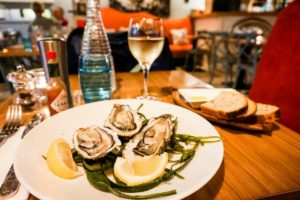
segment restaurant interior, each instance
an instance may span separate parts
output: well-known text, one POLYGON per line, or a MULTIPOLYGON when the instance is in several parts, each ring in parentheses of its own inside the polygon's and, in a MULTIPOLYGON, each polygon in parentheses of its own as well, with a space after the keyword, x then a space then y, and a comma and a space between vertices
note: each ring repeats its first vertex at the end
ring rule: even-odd
POLYGON ((300 0, 66 0, 62 1, 56 0, 0 0, 0 128, 0 166, 4 166, 0 171, 0 199, 116 199, 123 198, 186 199, 258 199, 263 200, 300 199, 300 113, 298 107, 300 100, 300 85, 298 80, 300 73, 300 0), (143 136, 131 153, 138 162, 145 174, 158 162, 156 172, 165 158, 166 163, 161 173, 147 182, 131 183, 129 179, 135 180, 132 170, 125 175, 125 166, 118 168, 120 154, 123 162, 135 162, 127 157, 128 144, 138 138, 140 132, 143 136), (91 152, 83 153, 90 146, 80 135, 85 131, 100 134, 99 129, 89 125, 103 122, 104 131, 108 129, 114 150, 94 156, 91 152), (64 173, 57 172, 60 161, 52 159, 51 149, 58 141, 58 136, 65 139, 71 162, 75 165, 72 176, 70 163, 64 173), (141 145, 147 145, 147 134, 155 120, 170 120, 163 136, 156 138, 155 131, 162 129, 161 123, 152 133, 151 137, 163 144, 153 155, 140 151, 141 145), (98 180, 96 173, 107 173, 103 168, 110 163, 114 179, 98 180), (180 163, 181 167, 176 168, 170 156, 179 152, 189 157, 180 163), (136 134, 127 127, 119 128, 128 122, 128 118, 117 121, 126 116, 131 116, 134 129, 140 127, 136 134), (111 158, 117 143, 121 143, 121 150, 111 158), (170 129, 174 135, 167 139, 166 132, 170 129), (185 138, 178 136, 175 129, 184 133, 185 138), (174 118, 166 119, 167 115, 174 115, 177 121, 174 125, 174 118), (101 170, 94 170, 95 165, 102 166, 101 170), (97 94, 89 92, 97 88, 97 94), (189 145, 194 148, 185 149, 189 145))

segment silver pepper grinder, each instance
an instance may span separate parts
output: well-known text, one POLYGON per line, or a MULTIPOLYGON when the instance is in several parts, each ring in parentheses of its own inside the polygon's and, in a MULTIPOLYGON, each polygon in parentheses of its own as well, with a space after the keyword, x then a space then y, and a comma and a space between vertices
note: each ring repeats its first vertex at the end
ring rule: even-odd
POLYGON ((49 70, 48 70, 46 53, 49 51, 54 51, 57 53, 58 57, 58 62, 61 80, 66 84, 67 90, 68 102, 70 107, 73 107, 73 104, 71 90, 69 80, 68 64, 67 57, 67 53, 66 42, 64 39, 60 38, 42 38, 37 41, 39 49, 41 55, 42 63, 45 72, 47 83, 49 80, 49 70))
POLYGON ((12 72, 7 75, 7 79, 11 82, 14 88, 15 92, 14 96, 15 96, 14 100, 14 104, 18 104, 22 106, 24 112, 25 111, 31 111, 32 109, 36 109, 39 107, 37 95, 35 91, 35 77, 33 74, 26 71, 24 66, 22 65, 18 65, 15 72, 12 72))

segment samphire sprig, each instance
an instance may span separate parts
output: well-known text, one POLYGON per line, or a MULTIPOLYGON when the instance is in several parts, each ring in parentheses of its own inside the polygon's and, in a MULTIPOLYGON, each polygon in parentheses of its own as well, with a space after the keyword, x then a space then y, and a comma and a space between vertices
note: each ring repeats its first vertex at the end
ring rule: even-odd
POLYGON ((157 186, 161 183, 167 181, 171 179, 175 176, 179 178, 184 179, 179 173, 193 158, 199 145, 203 145, 207 143, 219 142, 223 138, 216 136, 193 136, 186 134, 173 134, 170 142, 166 148, 167 153, 178 154, 180 159, 175 160, 171 160, 168 162, 173 163, 170 168, 166 168, 162 176, 150 182, 136 186, 128 186, 120 182, 115 182, 109 179, 107 175, 107 171, 112 171, 114 163, 117 157, 118 156, 110 152, 106 157, 96 160, 88 160, 84 159, 73 150, 73 157, 77 164, 83 166, 86 172, 87 178, 90 184, 97 189, 102 190, 100 191, 110 192, 115 195, 123 198, 138 199, 144 199, 153 198, 176 194, 176 190, 172 190, 163 192, 144 195, 132 195, 127 193, 143 192, 151 189, 157 186))

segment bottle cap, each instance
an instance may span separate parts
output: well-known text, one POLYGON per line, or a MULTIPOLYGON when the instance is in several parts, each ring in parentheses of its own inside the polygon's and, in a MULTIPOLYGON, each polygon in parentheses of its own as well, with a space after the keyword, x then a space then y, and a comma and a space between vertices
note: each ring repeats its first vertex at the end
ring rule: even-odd
POLYGON ((56 59, 57 56, 55 51, 47 51, 46 54, 47 59, 56 59))

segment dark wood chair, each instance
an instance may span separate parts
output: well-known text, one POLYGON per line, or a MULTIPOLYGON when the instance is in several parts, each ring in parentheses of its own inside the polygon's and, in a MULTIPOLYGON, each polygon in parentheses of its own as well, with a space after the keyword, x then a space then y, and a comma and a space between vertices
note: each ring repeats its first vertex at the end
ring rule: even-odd
POLYGON ((239 20, 233 25, 230 33, 231 37, 228 48, 230 51, 231 64, 235 65, 237 73, 234 83, 234 88, 241 90, 246 90, 246 91, 250 89, 255 75, 256 69, 257 64, 260 58, 263 47, 263 45, 267 39, 269 34, 272 27, 270 23, 263 19, 256 17, 246 17, 239 20))
POLYGON ((190 71, 194 71, 197 65, 202 63, 204 54, 208 57, 209 73, 209 83, 212 84, 218 64, 222 66, 224 70, 224 84, 226 87, 231 80, 231 68, 230 61, 228 58, 229 54, 228 47, 228 41, 229 33, 222 31, 207 31, 203 30, 197 32, 197 37, 193 41, 193 49, 188 52, 185 62, 184 66, 186 70, 190 71))
MULTIPOLYGON (((128 37, 127 32, 116 32, 112 33, 108 33, 108 37, 111 48, 116 72, 127 72, 132 70, 138 63, 136 59, 132 55, 129 49, 128 42, 128 37)), ((78 74, 78 59, 80 55, 81 47, 81 43, 83 35, 84 29, 82 28, 75 28, 69 35, 67 39, 68 58, 69 72, 71 74, 78 74)), ((151 70, 171 70, 175 69, 175 63, 174 65, 172 54, 169 47, 169 43, 166 37, 164 45, 162 52, 158 58, 154 62, 151 67, 151 70)))

